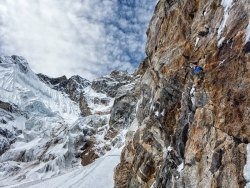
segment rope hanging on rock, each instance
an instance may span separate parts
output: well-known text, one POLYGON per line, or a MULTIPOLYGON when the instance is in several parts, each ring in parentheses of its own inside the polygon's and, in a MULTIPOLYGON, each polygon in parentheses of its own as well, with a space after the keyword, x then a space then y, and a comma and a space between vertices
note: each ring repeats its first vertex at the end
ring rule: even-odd
MULTIPOLYGON (((250 85, 238 85, 230 84, 221 82, 217 80, 212 79, 214 80, 212 81, 214 81, 221 84, 229 86, 242 87, 250 87, 250 85)), ((211 76, 207 76, 205 73, 204 76, 208 78, 213 78, 211 76)))

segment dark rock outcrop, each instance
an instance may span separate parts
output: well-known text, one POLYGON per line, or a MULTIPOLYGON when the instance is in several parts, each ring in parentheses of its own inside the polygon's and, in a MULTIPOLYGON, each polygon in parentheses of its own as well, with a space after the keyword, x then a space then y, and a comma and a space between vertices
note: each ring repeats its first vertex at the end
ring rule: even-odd
MULTIPOLYGON (((92 130, 91 133, 86 139, 84 147, 82 148, 83 152, 81 156, 82 156, 82 165, 88 165, 108 151, 110 151, 112 147, 121 147, 122 144, 121 131, 128 128, 135 118, 136 106, 139 96, 140 92, 140 74, 136 75, 132 75, 125 72, 113 71, 109 76, 103 77, 96 79, 97 80, 92 82, 100 86, 96 88, 92 84, 93 90, 97 89, 100 94, 106 93, 109 96, 102 98, 94 97, 93 102, 95 105, 110 106, 110 110, 108 111, 97 111, 91 116, 89 116, 90 120, 87 125, 91 127, 95 130, 93 134, 92 130), (96 135, 101 135, 104 134, 104 141, 100 141, 100 139, 96 139, 96 135), (114 103, 111 107, 110 102, 114 100, 114 103), (113 100, 110 96, 115 95, 113 100), (108 119, 100 118, 102 117, 108 117, 108 119), (108 85, 111 87, 104 88, 108 85), (115 79, 115 84, 113 85, 115 79), (105 126, 108 124, 110 126, 105 126)), ((89 131, 86 132, 89 134, 89 131)))
POLYGON ((61 84, 62 87, 63 83, 65 83, 67 81, 67 77, 65 76, 60 77, 56 78, 51 78, 43 74, 40 73, 38 74, 37 75, 41 81, 45 82, 46 84, 50 85, 55 89, 59 90, 61 84))
POLYGON ((0 100, 0 109, 2 109, 9 112, 13 113, 18 112, 18 107, 15 105, 8 103, 4 102, 0 100))
POLYGON ((0 155, 2 155, 5 151, 9 149, 10 145, 11 145, 15 138, 15 135, 11 132, 8 130, 4 128, 1 128, 0 126, 0 155))

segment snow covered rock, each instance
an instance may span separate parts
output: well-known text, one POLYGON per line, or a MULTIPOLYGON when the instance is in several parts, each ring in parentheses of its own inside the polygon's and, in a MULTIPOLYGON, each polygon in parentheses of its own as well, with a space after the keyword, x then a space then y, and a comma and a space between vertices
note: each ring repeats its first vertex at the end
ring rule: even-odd
POLYGON ((133 75, 128 74, 128 72, 126 71, 120 71, 122 72, 117 71, 113 71, 110 75, 101 77, 97 79, 95 79, 92 83, 92 88, 97 92, 101 93, 105 93, 109 96, 111 97, 115 97, 116 94, 119 87, 123 85, 127 84, 133 79, 133 75))
POLYGON ((62 76, 57 78, 51 78, 41 73, 37 74, 37 75, 41 81, 42 81, 52 87, 52 88, 60 91, 61 90, 64 88, 65 88, 65 87, 67 80, 66 76, 62 76))
POLYGON ((78 103, 79 103, 79 107, 81 111, 81 115, 84 116, 90 115, 91 113, 89 108, 86 102, 86 100, 84 96, 85 91, 83 90, 87 87, 91 85, 90 81, 81 77, 77 75, 72 77, 68 79, 64 76, 56 78, 51 78, 47 76, 42 74, 38 74, 38 76, 40 79, 42 81, 52 88, 53 89, 60 91, 68 95, 70 99, 78 103))
POLYGON ((0 102, 0 108, 7 111, 12 112, 16 112, 17 111, 17 107, 16 106, 9 103, 8 103, 1 101, 0 102))

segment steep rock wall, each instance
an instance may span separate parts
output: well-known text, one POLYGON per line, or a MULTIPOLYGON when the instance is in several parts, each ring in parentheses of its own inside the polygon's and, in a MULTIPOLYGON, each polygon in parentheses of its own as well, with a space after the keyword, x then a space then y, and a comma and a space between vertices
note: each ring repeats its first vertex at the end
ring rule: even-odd
MULTIPOLYGON (((146 48, 147 59, 149 65, 141 80, 141 96, 137 105, 136 118, 126 136, 126 145, 123 150, 120 163, 115 169, 115 187, 122 187, 203 187, 238 187, 244 187, 247 183, 244 178, 243 171, 246 160, 246 147, 250 140, 250 116, 249 87, 241 87, 229 85, 250 85, 250 63, 249 42, 247 38, 247 28, 250 18, 250 0, 244 0, 221 0, 160 0, 156 7, 154 15, 150 23, 147 33, 148 38, 146 48), (196 62, 205 69, 205 79, 201 87, 196 86, 197 77, 190 67, 190 62, 196 62)), ((145 67, 141 65, 139 69, 145 67)))

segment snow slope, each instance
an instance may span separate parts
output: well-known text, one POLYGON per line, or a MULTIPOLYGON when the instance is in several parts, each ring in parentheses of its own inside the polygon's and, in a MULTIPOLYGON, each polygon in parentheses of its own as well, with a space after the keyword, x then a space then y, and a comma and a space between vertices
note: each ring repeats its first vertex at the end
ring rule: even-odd
POLYGON ((84 167, 80 166, 70 169, 66 172, 57 176, 50 178, 34 181, 12 185, 6 186, 6 188, 14 188, 12 187, 27 188, 29 187, 36 188, 48 187, 53 188, 60 188, 79 187, 85 188, 89 187, 94 188, 112 188, 114 185, 113 174, 115 166, 120 162, 120 157, 121 149, 115 150, 98 159, 93 163, 89 165, 84 167))

